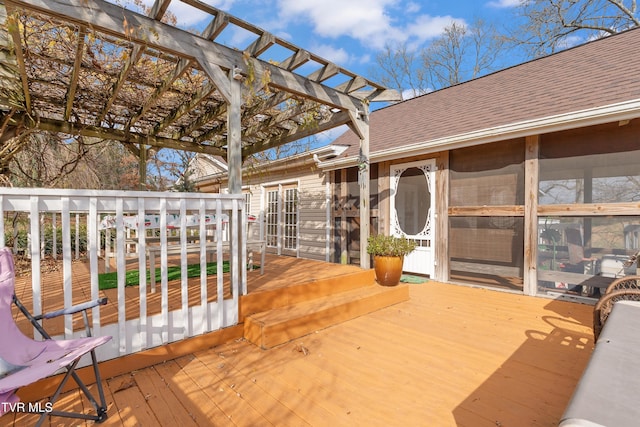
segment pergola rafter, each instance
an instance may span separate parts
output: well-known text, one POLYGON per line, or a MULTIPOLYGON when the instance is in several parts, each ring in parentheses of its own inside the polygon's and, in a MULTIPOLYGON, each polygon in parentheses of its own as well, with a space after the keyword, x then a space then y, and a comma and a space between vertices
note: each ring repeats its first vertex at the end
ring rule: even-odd
POLYGON ((75 60, 66 97, 66 105, 65 109, 64 120, 67 121, 70 119, 78 83, 80 69, 82 58, 82 53, 84 49, 85 43, 86 28, 82 25, 78 31, 78 36, 75 55, 75 60))
MULTIPOLYGON (((156 142, 178 137, 180 141, 175 144, 195 152, 219 151, 219 137, 227 133, 226 126, 220 126, 220 116, 228 111, 224 105, 230 97, 228 72, 238 68, 243 75, 257 81, 264 80, 272 92, 268 97, 288 98, 295 97, 336 110, 361 110, 364 102, 396 100, 398 95, 360 76, 356 75, 226 13, 195 0, 184 2, 213 17, 201 36, 160 22, 172 1, 156 1, 148 17, 101 0, 71 0, 65 3, 40 0, 6 0, 6 7, 24 25, 39 19, 75 29, 76 56, 67 79, 67 97, 58 104, 55 97, 44 93, 33 93, 31 82, 36 81, 42 66, 36 67, 24 58, 25 41, 15 25, 8 26, 14 45, 23 90, 25 113, 45 119, 51 129, 58 120, 60 131, 69 127, 62 124, 73 117, 81 119, 72 128, 81 134, 87 126, 94 136, 98 129, 102 129, 102 137, 126 142, 150 138, 156 142), (166 61, 175 61, 172 71, 156 79, 155 86, 133 112, 124 93, 135 87, 143 87, 131 77, 150 48, 166 61), (115 52, 128 48, 117 72, 91 68, 86 40, 89 36, 102 41, 115 52), (79 104, 78 99, 91 99, 86 92, 91 90, 87 75, 107 81, 117 75, 98 111, 85 111, 90 107, 79 104), (216 38, 228 27, 234 25, 257 35, 247 47, 234 49, 217 43, 216 38), (200 87, 175 89, 175 82, 197 69, 202 70, 209 80, 200 87), (261 58, 274 46, 290 50, 291 54, 280 64, 261 58), (168 93, 187 90, 187 101, 177 106, 167 106, 168 93), (292 71, 312 62, 317 68, 306 76, 292 71), (32 109, 31 101, 35 96, 45 108, 32 109), (339 74, 343 80, 332 86, 325 82, 339 74), (118 117, 116 126, 107 117, 118 117), (129 141, 122 140, 124 134, 132 136, 129 141), (57 112, 57 105, 63 106, 65 111, 57 112), (210 144, 216 150, 208 150, 210 144)), ((250 128, 252 135, 269 135, 270 143, 259 143, 265 149, 280 144, 275 137, 282 133, 281 126, 270 132, 269 123, 280 123, 280 119, 255 121, 255 116, 283 116, 283 111, 274 111, 274 105, 282 102, 265 102, 265 110, 259 111, 252 105, 245 105, 242 114, 243 131, 250 128)), ((47 60, 44 49, 35 53, 43 62, 47 60)), ((243 158, 255 150, 246 145, 243 158)), ((295 134, 288 133, 286 141, 295 140, 295 134)), ((54 62, 60 59, 52 57, 48 60, 54 62)), ((290 114, 291 120, 295 120, 295 114, 290 114)), ((306 129, 300 136, 309 134, 306 129)))
POLYGON ((146 15, 104 0, 2 0, 0 4, 0 121, 3 125, 0 143, 30 129, 120 141, 145 162, 149 147, 174 149, 222 156, 228 160, 230 191, 239 192, 242 161, 249 156, 362 118, 370 103, 400 101, 398 93, 343 68, 249 23, 197 0, 156 0, 146 15), (162 22, 172 3, 187 4, 210 21, 200 32, 162 22), (245 46, 228 46, 218 41, 226 32, 240 29, 249 33, 249 40, 245 46))

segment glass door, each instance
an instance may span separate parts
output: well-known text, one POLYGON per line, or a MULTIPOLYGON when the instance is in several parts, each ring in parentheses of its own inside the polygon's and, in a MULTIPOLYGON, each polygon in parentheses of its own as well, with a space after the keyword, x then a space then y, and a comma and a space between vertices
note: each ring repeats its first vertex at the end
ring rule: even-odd
POLYGON ((266 189, 266 239, 267 247, 275 250, 276 253, 280 254, 297 256, 299 228, 298 220, 299 214, 298 191, 297 184, 290 184, 286 185, 280 185, 266 189))

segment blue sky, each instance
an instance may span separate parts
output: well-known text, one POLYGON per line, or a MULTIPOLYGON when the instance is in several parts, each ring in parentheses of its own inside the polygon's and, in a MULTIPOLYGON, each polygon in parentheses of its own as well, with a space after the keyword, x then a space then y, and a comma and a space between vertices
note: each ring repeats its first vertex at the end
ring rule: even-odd
MULTIPOLYGON (((415 47, 425 46, 434 38, 442 34, 443 29, 455 22, 468 25, 478 18, 493 22, 499 26, 501 22, 508 22, 520 0, 416 0, 412 1, 392 0, 201 0, 248 22, 355 73, 371 78, 371 71, 375 65, 375 57, 387 43, 403 42, 415 47)), ((208 24, 206 16, 190 6, 175 0, 169 10, 178 18, 178 26, 202 29, 208 24)), ((243 48, 250 44, 249 34, 241 31, 224 31, 215 41, 231 46, 243 48)), ((338 129, 321 138, 330 140, 343 131, 338 129)), ((151 5, 154 0, 143 0, 146 4, 151 5)), ((268 58, 278 61, 285 58, 268 58)), ((119 3, 124 0, 110 0, 119 3)))
MULTIPOLYGON (((423 46, 442 33, 443 28, 454 22, 469 23, 478 17, 498 23, 507 19, 520 0, 418 0, 412 1, 390 0, 201 0, 204 2, 226 11, 238 17, 356 73, 368 76, 377 54, 388 42, 406 42, 411 46, 423 46)), ((202 27, 208 23, 201 14, 189 6, 174 0, 169 10, 177 16, 179 26, 202 27)), ((238 31, 223 33, 216 41, 236 47, 248 45, 243 40, 248 34, 238 31)), ((148 5, 153 0, 144 0, 148 5)))

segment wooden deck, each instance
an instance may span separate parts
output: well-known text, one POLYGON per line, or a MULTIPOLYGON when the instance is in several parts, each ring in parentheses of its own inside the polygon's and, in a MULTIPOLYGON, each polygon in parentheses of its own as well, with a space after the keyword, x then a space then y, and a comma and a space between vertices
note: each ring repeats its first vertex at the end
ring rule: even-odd
MULTIPOLYGON (((316 332, 270 350, 262 350, 242 338, 105 380, 109 417, 104 426, 261 426, 265 425, 300 426, 360 425, 365 426, 556 426, 592 351, 591 306, 524 296, 469 287, 430 282, 410 286, 411 300, 316 332)), ((341 267, 319 263, 316 271, 308 266, 298 273, 295 267, 301 260, 285 259, 291 270, 271 271, 255 289, 291 283, 293 274, 314 274, 341 267)), ((31 416, 10 414, 0 418, 0 426, 32 424, 31 416)), ((55 408, 60 409, 81 405, 76 391, 67 393, 55 408)), ((74 425, 65 420, 53 418, 51 425, 74 425)))
MULTIPOLYGON (((350 265, 329 264, 325 262, 266 254, 265 272, 261 275, 258 269, 247 273, 247 285, 249 293, 261 292, 286 287, 295 284, 360 271, 359 267, 350 265)), ((43 274, 43 283, 47 283, 42 295, 43 313, 64 308, 62 289, 63 274, 59 267, 43 274)), ((77 304, 91 299, 89 265, 83 261, 73 262, 73 303, 77 304)), ((102 324, 117 323, 118 316, 117 289, 110 289, 99 293, 101 297, 106 296, 110 302, 100 310, 102 324)), ((138 286, 125 287, 126 305, 126 319, 139 318, 139 305, 140 295, 138 286)), ((32 307, 31 276, 23 275, 16 278, 16 294, 27 307, 32 307)), ((161 300, 160 283, 156 293, 147 292, 147 315, 161 313, 161 300)), ((168 289, 168 306, 170 311, 181 309, 181 287, 171 285, 168 289)), ((200 278, 189 278, 189 306, 200 304, 200 278)), ((63 317, 43 321, 45 327, 51 335, 62 334, 64 330, 63 317)), ((217 300, 216 277, 211 275, 208 284, 208 302, 217 300)), ((26 320, 15 310, 15 317, 24 333, 31 333, 32 329, 26 320)), ((225 273, 225 298, 230 297, 229 275, 225 273)), ((138 270, 138 263, 134 260, 129 260, 127 270, 138 270)), ((74 322, 74 329, 80 329, 84 326, 79 314, 74 322)), ((169 265, 180 265, 178 257, 171 259, 169 265)), ((194 263, 198 261, 196 257, 189 257, 194 263)), ((105 271, 101 262, 100 272, 105 271)), ((115 271, 114 264, 111 271, 115 271)))

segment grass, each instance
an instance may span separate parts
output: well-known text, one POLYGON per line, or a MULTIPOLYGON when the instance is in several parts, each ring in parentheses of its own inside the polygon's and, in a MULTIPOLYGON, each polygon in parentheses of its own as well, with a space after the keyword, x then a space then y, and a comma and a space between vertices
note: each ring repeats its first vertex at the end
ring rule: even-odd
MULTIPOLYGON (((107 273, 99 274, 98 280, 99 282, 99 289, 102 290, 117 288, 117 272, 111 272, 107 273)), ((139 270, 131 270, 125 272, 125 286, 139 286, 139 270)), ((168 267, 168 281, 177 280, 181 278, 181 268, 178 266, 168 267)), ((200 277, 200 264, 192 264, 187 266, 187 278, 200 277)), ((206 269, 207 275, 215 275, 217 272, 217 262, 207 263, 206 269)), ((230 271, 230 266, 228 261, 223 261, 223 272, 226 273, 230 271)), ((157 267, 155 271, 156 282, 160 282, 161 278, 161 270, 157 267)), ((146 275, 147 282, 150 278, 150 273, 147 268, 146 275)), ((259 268, 259 266, 254 265, 253 270, 259 268)))

